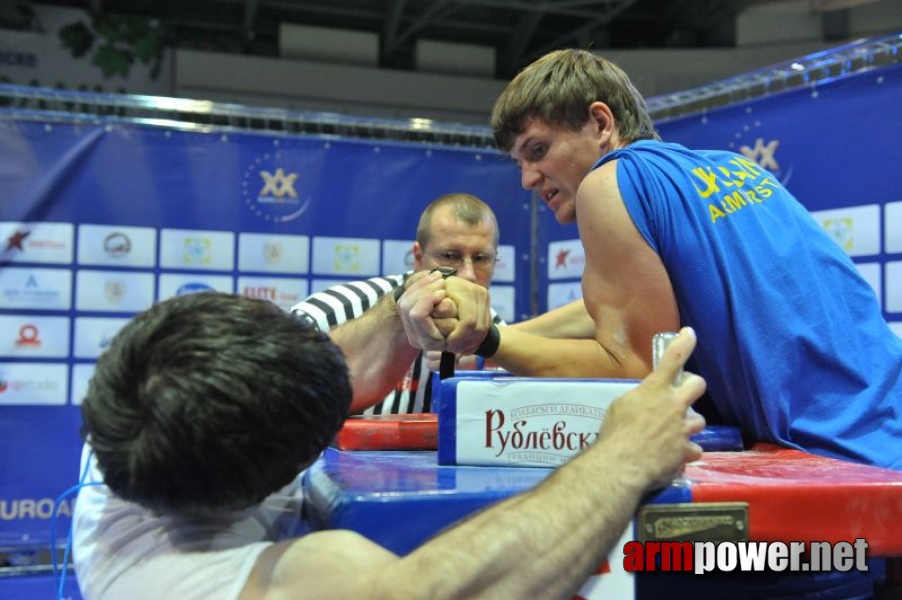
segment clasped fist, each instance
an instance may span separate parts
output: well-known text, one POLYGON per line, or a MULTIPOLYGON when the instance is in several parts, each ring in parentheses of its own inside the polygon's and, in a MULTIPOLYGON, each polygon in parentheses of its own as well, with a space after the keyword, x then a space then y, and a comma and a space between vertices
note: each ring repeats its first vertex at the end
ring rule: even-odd
POLYGON ((412 276, 398 302, 398 311, 410 344, 425 351, 442 351, 460 354, 472 353, 484 339, 492 323, 488 291, 481 286, 461 277, 454 276, 443 279, 440 273, 420 272, 412 276))

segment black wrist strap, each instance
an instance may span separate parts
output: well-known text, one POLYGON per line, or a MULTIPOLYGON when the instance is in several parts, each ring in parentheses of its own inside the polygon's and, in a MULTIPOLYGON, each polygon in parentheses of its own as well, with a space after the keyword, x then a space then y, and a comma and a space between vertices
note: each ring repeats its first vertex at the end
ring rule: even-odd
POLYGON ((493 323, 488 333, 478 348, 476 349, 475 354, 484 358, 490 358, 495 355, 499 347, 501 339, 500 332, 497 326, 493 323))
POLYGON ((454 376, 455 372, 456 354, 449 352, 442 352, 441 355, 439 369, 439 379, 443 380, 454 376))
MULTIPOLYGON (((456 358, 455 354, 448 352, 441 352, 439 375, 440 381, 454 376, 455 372, 455 368, 456 358)), ((441 266, 433 269, 431 272, 440 272, 443 278, 446 279, 457 274, 456 269, 441 266)))

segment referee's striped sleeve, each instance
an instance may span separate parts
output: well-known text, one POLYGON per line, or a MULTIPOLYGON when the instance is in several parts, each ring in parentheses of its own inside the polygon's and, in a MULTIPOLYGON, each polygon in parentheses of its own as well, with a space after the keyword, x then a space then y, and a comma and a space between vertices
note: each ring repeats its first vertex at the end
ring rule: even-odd
POLYGON ((327 331, 349 320, 356 319, 376 304, 381 297, 390 292, 402 283, 404 278, 404 274, 370 278, 366 280, 337 284, 322 291, 311 294, 307 298, 291 307, 291 312, 298 317, 314 323, 320 330, 327 331))

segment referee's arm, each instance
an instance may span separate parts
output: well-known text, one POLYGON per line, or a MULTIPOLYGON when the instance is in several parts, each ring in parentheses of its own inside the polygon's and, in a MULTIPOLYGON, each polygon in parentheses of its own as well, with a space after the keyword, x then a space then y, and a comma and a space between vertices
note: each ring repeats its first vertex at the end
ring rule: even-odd
POLYGON ((386 276, 355 282, 338 284, 310 296, 290 309, 295 315, 311 322, 324 332, 342 349, 348 366, 352 384, 353 398, 349 414, 356 414, 382 401, 404 377, 419 353, 417 349, 411 347, 397 311, 393 293, 406 279, 402 276, 386 276))
POLYGON ((343 351, 349 368, 353 391, 353 397, 350 414, 358 413, 383 400, 403 378, 420 352, 410 345, 392 295, 383 296, 374 307, 359 318, 349 321, 329 331, 330 337, 343 351))

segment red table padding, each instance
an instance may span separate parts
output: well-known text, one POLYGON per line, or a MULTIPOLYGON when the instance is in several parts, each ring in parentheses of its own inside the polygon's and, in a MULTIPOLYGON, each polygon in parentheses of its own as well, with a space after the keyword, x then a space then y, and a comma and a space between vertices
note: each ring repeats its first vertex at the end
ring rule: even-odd
POLYGON ((706 452, 700 461, 687 465, 684 476, 691 482, 692 502, 749 502, 749 539, 753 541, 825 541, 833 543, 865 538, 869 545, 868 556, 902 556, 902 472, 817 456, 760 442, 745 452, 706 452))
POLYGON ((337 435, 332 445, 340 450, 437 450, 437 415, 430 413, 374 416, 353 416, 347 419, 343 427, 337 435))

